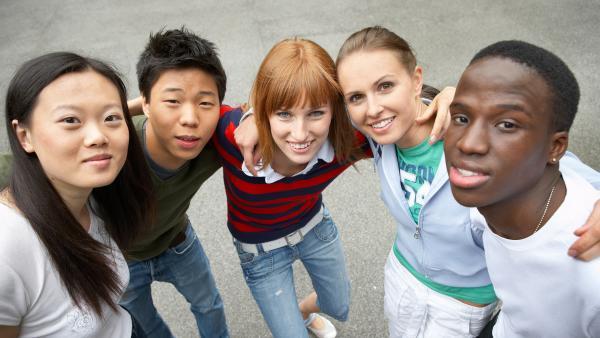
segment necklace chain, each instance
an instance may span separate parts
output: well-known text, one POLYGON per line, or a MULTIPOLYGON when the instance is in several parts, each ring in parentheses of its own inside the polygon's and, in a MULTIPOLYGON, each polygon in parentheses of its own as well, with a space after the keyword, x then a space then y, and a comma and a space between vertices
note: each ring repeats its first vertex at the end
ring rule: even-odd
POLYGON ((542 216, 539 221, 532 234, 535 234, 539 229, 545 217, 549 207, 554 192, 558 183, 558 178, 560 178, 560 175, 558 175, 552 188, 548 198, 546 202, 544 210, 542 216))

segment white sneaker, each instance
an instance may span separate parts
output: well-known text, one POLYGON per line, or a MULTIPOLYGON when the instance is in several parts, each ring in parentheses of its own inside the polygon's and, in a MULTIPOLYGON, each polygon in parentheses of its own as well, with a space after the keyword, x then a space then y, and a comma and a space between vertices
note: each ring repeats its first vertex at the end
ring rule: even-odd
POLYGON ((316 313, 311 313, 305 322, 307 329, 311 332, 318 338, 335 338, 337 334, 336 328, 334 326, 329 320, 322 316, 316 313), (311 324, 318 318, 322 320, 324 326, 318 329, 312 327, 311 324))

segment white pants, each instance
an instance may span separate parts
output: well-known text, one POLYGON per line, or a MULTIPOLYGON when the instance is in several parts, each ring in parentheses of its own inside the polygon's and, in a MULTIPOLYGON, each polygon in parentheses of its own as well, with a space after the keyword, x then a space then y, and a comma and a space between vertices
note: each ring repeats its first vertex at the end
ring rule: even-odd
POLYGON ((391 250, 385 268, 385 287, 384 310, 388 321, 390 337, 435 337, 476 337, 489 321, 496 306, 496 302, 483 307, 471 306, 453 298, 434 291, 420 282, 402 265, 391 250))

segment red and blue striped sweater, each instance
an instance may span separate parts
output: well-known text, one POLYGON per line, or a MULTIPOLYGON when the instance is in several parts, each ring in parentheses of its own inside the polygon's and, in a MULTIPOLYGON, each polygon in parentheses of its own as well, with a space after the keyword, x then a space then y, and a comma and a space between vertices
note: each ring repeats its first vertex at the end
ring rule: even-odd
MULTIPOLYGON (((257 177, 249 176, 242 171, 243 158, 234 138, 234 132, 243 113, 240 109, 223 106, 221 110, 221 117, 213 137, 213 141, 222 161, 224 184, 226 191, 228 207, 228 227, 232 235, 239 241, 253 244, 266 242, 286 236, 307 224, 320 210, 322 202, 322 191, 352 163, 339 163, 336 157, 331 163, 320 160, 307 173, 285 178, 273 183, 267 184, 264 177, 257 177)), ((370 153, 366 139, 358 133, 360 137, 359 141, 367 153, 370 153)))

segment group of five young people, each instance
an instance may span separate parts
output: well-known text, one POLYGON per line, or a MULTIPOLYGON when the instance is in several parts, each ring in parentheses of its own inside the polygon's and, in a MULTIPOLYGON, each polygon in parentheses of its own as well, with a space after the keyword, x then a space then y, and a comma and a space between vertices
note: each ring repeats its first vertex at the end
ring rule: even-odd
MULTIPOLYGON (((205 254, 185 214, 191 198, 205 180, 222 164, 228 207, 228 226, 232 234, 246 281, 274 337, 307 336, 306 326, 319 337, 335 337, 335 327, 317 312, 346 321, 350 302, 350 288, 337 229, 322 201, 321 192, 337 175, 361 158, 373 156, 380 176, 384 201, 398 224, 398 233, 385 269, 385 312, 390 322, 390 336, 476 336, 491 317, 497 300, 486 267, 482 241, 483 228, 473 227, 469 209, 460 206, 452 196, 442 152, 442 143, 431 138, 433 123, 416 124, 414 120, 430 101, 421 99, 423 76, 407 43, 384 28, 372 27, 353 34, 342 46, 336 64, 320 46, 305 39, 287 39, 275 45, 262 63, 251 91, 252 117, 241 123, 251 131, 245 149, 253 148, 257 138, 262 159, 255 177, 252 160, 245 160, 235 138, 243 111, 222 105, 227 80, 212 44, 182 29, 162 32, 153 35, 138 63, 138 79, 142 99, 137 101, 145 116, 130 121, 122 89, 121 104, 104 106, 120 108, 130 135, 130 147, 137 149, 137 161, 151 174, 141 175, 146 181, 127 180, 120 185, 144 190, 131 223, 143 228, 133 243, 117 243, 127 256, 131 279, 118 285, 107 283, 113 296, 125 292, 121 302, 148 336, 172 336, 151 302, 150 286, 153 280, 169 281, 186 297, 195 316, 201 336, 228 336, 223 307, 205 254), (292 278, 292 262, 299 258, 307 269, 315 290, 298 304, 292 278), (156 202, 156 213, 151 207, 150 186, 156 202), (354 125, 362 134, 352 130, 346 111, 354 125)), ((97 147, 99 153, 79 166, 91 165, 96 175, 109 177, 85 186, 79 200, 93 206, 101 204, 95 195, 117 175, 129 174, 108 150, 115 143, 90 119, 78 117, 92 104, 83 99, 75 103, 59 103, 58 108, 70 112, 53 121, 72 134, 76 128, 83 135, 102 140, 74 143, 82 149, 97 147)), ((36 162, 43 181, 59 192, 61 181, 40 150, 27 148, 27 141, 40 130, 10 113, 7 99, 7 118, 15 165, 3 203, 23 213, 41 242, 40 247, 65 249, 66 245, 47 242, 31 217, 14 200, 20 158, 14 152, 26 150, 28 160, 36 162)), ((12 287, 11 297, 21 297, 22 310, 1 302, 11 314, 0 322, 27 337, 51 332, 50 317, 37 319, 30 313, 34 305, 18 282, 24 277, 17 270, 12 277, 1 279, 2 286, 12 287)), ((80 316, 98 319, 90 326, 106 335, 104 314, 97 308, 85 312, 86 305, 106 301, 119 319, 125 314, 99 293, 95 303, 77 293, 84 281, 66 282, 56 257, 45 262, 59 272, 67 302, 73 300, 70 310, 79 309, 80 316)), ((107 245, 94 246, 92 231, 81 233, 86 227, 86 213, 69 210, 81 228, 56 235, 89 239, 82 246, 95 253, 105 253, 107 245)), ((35 117, 44 91, 64 79, 61 73, 40 86, 38 93, 26 93, 31 103, 24 110, 35 117)), ((118 222, 119 212, 100 206, 109 234, 117 242, 119 233, 129 231, 118 222)), ((569 155, 564 165, 598 183, 597 174, 569 155)), ((0 262, 7 271, 13 271, 15 262, 3 253, 0 262)), ((68 326, 79 317, 68 314, 60 319, 68 326)), ((54 334, 63 335, 77 326, 55 328, 54 334)), ((72 151, 62 162, 79 162, 72 151)), ((19 71, 27 75, 34 70, 26 63, 19 71)), ((109 115, 104 123, 111 124, 116 117, 109 115)), ((13 256, 20 248, 11 246, 13 256)))

